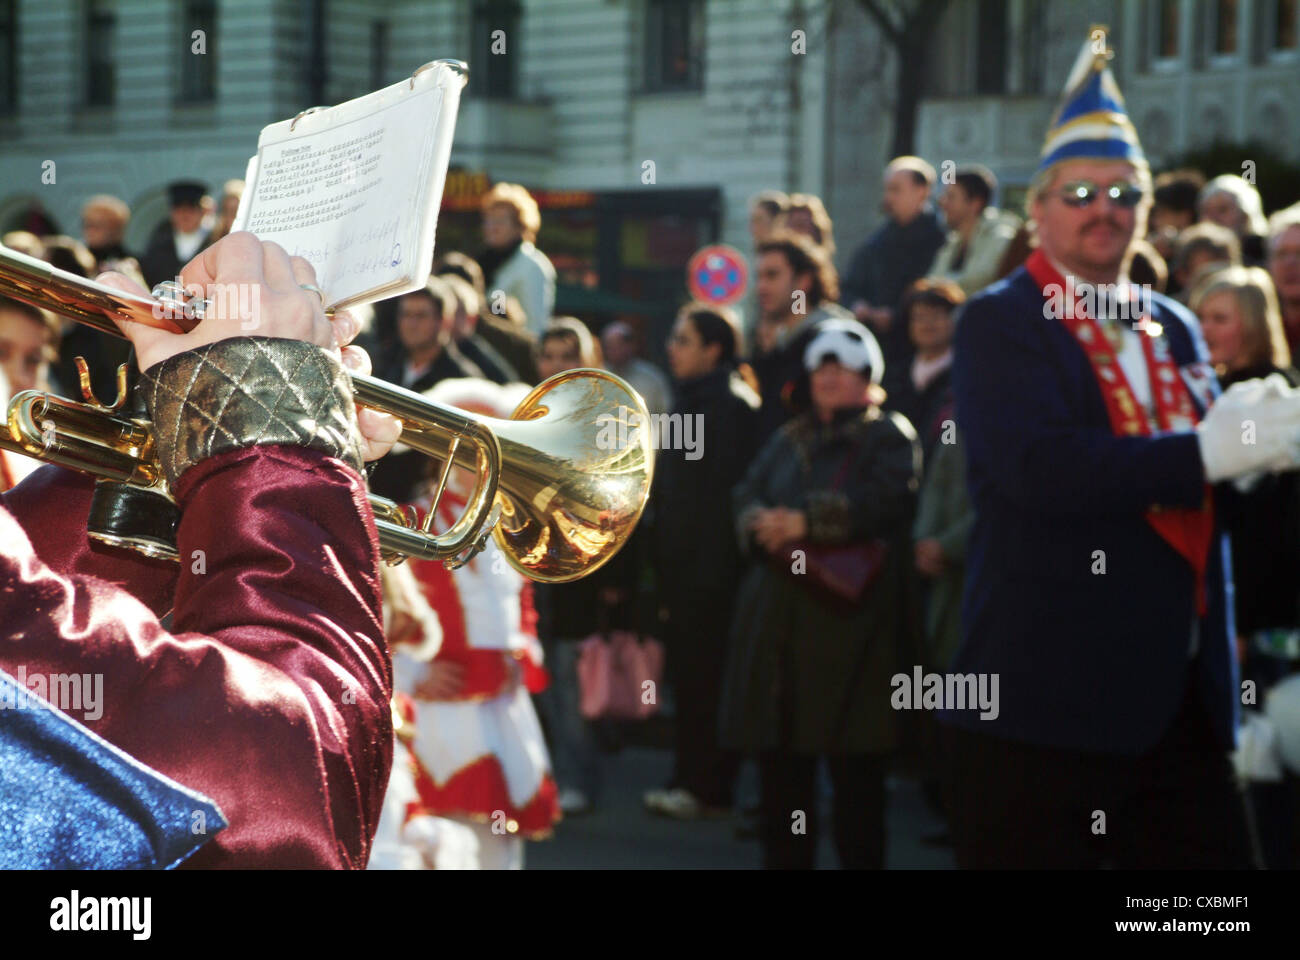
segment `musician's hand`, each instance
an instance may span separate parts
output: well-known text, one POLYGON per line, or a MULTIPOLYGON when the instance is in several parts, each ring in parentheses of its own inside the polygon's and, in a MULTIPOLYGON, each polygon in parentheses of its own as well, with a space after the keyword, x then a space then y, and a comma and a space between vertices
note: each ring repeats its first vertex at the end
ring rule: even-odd
MULTIPOLYGON (((232 337, 257 336, 302 340, 338 353, 337 335, 326 318, 320 296, 299 286, 317 283, 314 269, 306 259, 290 256, 277 243, 260 241, 248 231, 228 235, 201 252, 181 270, 181 281, 187 290, 202 289, 211 306, 204 317, 189 333, 173 333, 133 321, 119 320, 119 326, 135 348, 140 369, 144 370, 179 353, 232 337)), ((110 273, 99 276, 98 282, 129 292, 146 296, 148 292, 121 274, 110 273)))
MULTIPOLYGON (((223 339, 242 336, 262 336, 305 340, 329 350, 354 372, 369 374, 372 364, 362 348, 348 346, 360 327, 347 311, 337 311, 333 323, 325 316, 320 297, 300 285, 317 283, 314 268, 302 257, 289 257, 278 244, 260 241, 249 232, 228 235, 200 253, 180 273, 186 289, 202 288, 211 305, 203 320, 187 334, 176 334, 131 321, 117 321, 134 346, 141 371, 176 354, 223 339)), ((366 461, 377 459, 388 452, 400 433, 401 424, 392 416, 358 408, 358 421, 366 461)), ((98 282, 133 294, 148 295, 148 291, 125 275, 110 272, 100 275, 98 282)))
MULTIPOLYGON (((371 409, 357 406, 357 420, 363 443, 363 454, 366 461, 376 460, 388 453, 400 436, 402 424, 396 417, 371 409)), ((371 360, 366 350, 349 344, 359 331, 359 325, 345 309, 334 313, 333 323, 344 365, 354 374, 368 375, 372 372, 371 360)))

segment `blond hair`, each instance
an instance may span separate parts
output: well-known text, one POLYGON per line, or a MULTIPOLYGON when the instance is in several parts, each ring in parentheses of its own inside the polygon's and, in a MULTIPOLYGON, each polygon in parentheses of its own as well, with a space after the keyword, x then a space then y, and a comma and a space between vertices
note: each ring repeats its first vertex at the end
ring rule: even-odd
POLYGON ((789 195, 787 205, 773 225, 773 232, 780 230, 793 231, 789 224, 789 216, 796 211, 803 211, 809 215, 814 232, 811 238, 826 254, 828 258, 833 258, 836 250, 833 234, 833 222, 821 199, 813 194, 794 193, 789 195))
POLYGON ((1270 256, 1277 242, 1285 232, 1294 227, 1300 227, 1300 201, 1273 213, 1268 222, 1268 233, 1267 244, 1270 256))
POLYGON ((469 317, 478 317, 481 310, 481 303, 478 293, 468 281, 456 274, 439 274, 439 279, 449 286, 459 303, 469 317))
POLYGON ((127 204, 117 197, 106 194, 99 194, 91 197, 83 204, 81 212, 82 216, 94 208, 108 212, 118 223, 118 230, 124 229, 130 219, 130 210, 127 204))
POLYGON ((1227 292, 1232 294, 1242 320, 1243 334, 1243 348, 1247 355, 1247 365, 1254 366, 1267 363, 1280 368, 1288 367, 1291 361, 1290 352, 1283 326, 1278 302, 1271 277, 1263 268, 1237 265, 1226 267, 1204 277, 1196 286, 1189 299, 1189 307, 1197 313, 1205 300, 1218 293, 1227 292))
POLYGON ((510 207, 514 212, 524 240, 530 243, 534 242, 541 225, 540 211, 537 202, 523 185, 509 183, 497 183, 484 196, 481 203, 482 212, 486 212, 493 206, 502 205, 510 207))

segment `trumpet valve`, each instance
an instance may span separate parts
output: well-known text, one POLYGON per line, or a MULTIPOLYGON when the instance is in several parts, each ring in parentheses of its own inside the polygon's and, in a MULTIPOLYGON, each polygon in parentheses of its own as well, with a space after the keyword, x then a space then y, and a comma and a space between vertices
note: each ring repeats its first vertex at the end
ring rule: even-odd
POLYGON ((84 401, 96 410, 103 413, 115 413, 125 406, 129 393, 127 383, 127 364, 119 365, 116 372, 116 398, 111 405, 102 404, 95 395, 91 381, 87 361, 81 356, 75 356, 74 361, 78 376, 80 390, 84 401))

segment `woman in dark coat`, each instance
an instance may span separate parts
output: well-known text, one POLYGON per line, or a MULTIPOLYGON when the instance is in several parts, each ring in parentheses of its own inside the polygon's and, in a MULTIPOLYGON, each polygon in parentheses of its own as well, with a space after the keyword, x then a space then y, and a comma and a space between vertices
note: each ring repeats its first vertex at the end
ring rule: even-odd
POLYGON ((952 347, 955 331, 955 315, 966 299, 961 287, 950 281, 936 278, 923 278, 912 285, 904 297, 900 314, 907 324, 914 354, 909 375, 896 380, 897 385, 890 391, 887 407, 904 415, 914 427, 922 444, 925 471, 928 475, 931 456, 952 414, 952 347))
POLYGON ((676 406, 661 434, 653 492, 655 557, 668 658, 667 669, 674 686, 676 710, 674 774, 667 789, 646 792, 644 805, 658 813, 685 819, 732 807, 738 756, 720 750, 717 743, 717 707, 736 591, 743 563, 732 532, 731 494, 756 455, 760 398, 738 367, 741 337, 738 323, 728 311, 691 303, 680 313, 668 342, 668 356, 675 382, 676 406), (680 443, 670 442, 669 430, 677 430, 680 443))
POLYGON ((732 498, 742 547, 754 561, 739 592, 722 704, 721 731, 723 745, 759 754, 763 859, 768 868, 812 868, 818 841, 817 762, 825 756, 834 790, 834 839, 842 867, 883 867, 885 755, 895 746, 897 718, 890 704, 890 678, 897 670, 905 577, 910 558, 909 528, 920 475, 920 449, 914 430, 902 415, 881 413, 879 382, 883 365, 878 344, 867 329, 854 321, 832 320, 821 324, 805 352, 811 409, 787 423, 768 442, 732 498), (798 574, 808 546, 860 544, 880 538, 889 543, 881 571, 855 609, 845 613, 821 597, 798 574))
MULTIPOLYGON (((581 691, 577 670, 581 642, 593 634, 633 627, 633 593, 640 573, 641 534, 634 534, 613 559, 590 575, 569 583, 535 583, 533 592, 538 616, 538 634, 552 682, 537 698, 538 710, 545 723, 559 793, 558 803, 566 815, 586 814, 599 800, 604 781, 597 726, 581 714, 581 691)), ((539 371, 542 379, 579 367, 599 368, 604 365, 598 342, 581 321, 571 317, 554 318, 540 339, 539 371)))
MULTIPOLYGON (((1231 538, 1235 619, 1243 679, 1255 684, 1255 705, 1264 705, 1266 692, 1283 678, 1300 670, 1300 474, 1295 471, 1263 475, 1246 491, 1227 481, 1216 485, 1214 506, 1231 538)), ((1292 388, 1300 385, 1293 368, 1272 281, 1266 271, 1256 267, 1234 267, 1211 273, 1192 291, 1190 305, 1200 318, 1210 358, 1218 370, 1222 389, 1243 381, 1280 374, 1292 388)), ((1248 793, 1255 812, 1265 866, 1272 870, 1300 867, 1300 779, 1288 771, 1279 782, 1248 780, 1248 793)))

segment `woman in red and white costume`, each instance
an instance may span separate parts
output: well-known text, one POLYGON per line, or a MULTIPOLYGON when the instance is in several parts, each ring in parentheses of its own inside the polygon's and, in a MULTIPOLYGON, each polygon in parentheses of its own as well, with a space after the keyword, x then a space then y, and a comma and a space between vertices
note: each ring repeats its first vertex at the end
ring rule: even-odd
MULTIPOLYGON (((394 691, 410 698, 396 707, 414 733, 409 743, 417 802, 410 802, 402 839, 409 845, 419 845, 426 860, 437 869, 522 869, 523 840, 548 837, 560 814, 544 738, 529 694, 546 686, 530 583, 507 564, 493 541, 485 550, 464 566, 451 572, 438 562, 408 561, 426 601, 441 621, 442 639, 435 652, 422 636, 393 646, 394 691), (433 824, 420 819, 432 815, 433 824)), ((504 387, 482 380, 455 379, 441 382, 425 394, 439 403, 506 419, 529 389, 504 387)), ((460 514, 474 477, 455 469, 439 506, 435 529, 446 531, 460 514)), ((416 505, 423 511, 430 501, 427 492, 416 505)), ((410 791, 396 779, 389 789, 410 791)))
MULTIPOLYGON (((437 849, 438 820, 422 807, 416 785, 418 762, 410 749, 414 735, 415 705, 407 694, 395 691, 392 702, 394 737, 392 767, 367 869, 433 869, 437 849)), ((408 563, 397 566, 380 565, 384 635, 391 651, 401 650, 404 659, 425 663, 437 654, 442 640, 442 630, 437 615, 428 605, 408 563)))

